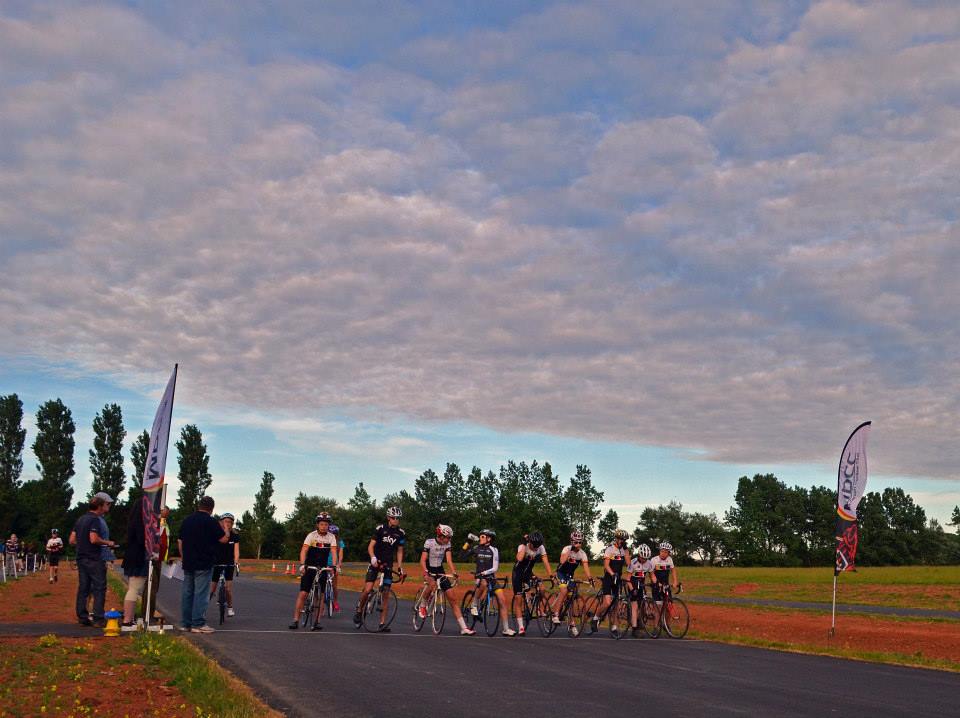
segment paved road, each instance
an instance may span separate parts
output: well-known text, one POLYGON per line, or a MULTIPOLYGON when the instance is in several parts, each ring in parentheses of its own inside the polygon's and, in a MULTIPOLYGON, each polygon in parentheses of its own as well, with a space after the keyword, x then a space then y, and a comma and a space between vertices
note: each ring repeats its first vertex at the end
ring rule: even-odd
MULTIPOLYGON (((473 715, 521 714, 528 717, 626 712, 665 716, 773 715, 778 716, 868 715, 872 716, 956 715, 960 676, 943 672, 878 665, 689 640, 612 640, 604 634, 576 639, 555 636, 516 638, 461 637, 455 634, 455 623, 450 619, 445 635, 415 634, 409 624, 409 604, 402 605, 392 634, 371 634, 354 629, 347 614, 328 620, 324 631, 315 633, 287 630, 297 585, 242 577, 237 584, 238 615, 212 636, 189 635, 191 639, 254 687, 267 701, 290 716, 314 716, 320 713, 340 716, 473 715)), ((160 603, 173 616, 178 605, 179 583, 164 580, 160 603)))

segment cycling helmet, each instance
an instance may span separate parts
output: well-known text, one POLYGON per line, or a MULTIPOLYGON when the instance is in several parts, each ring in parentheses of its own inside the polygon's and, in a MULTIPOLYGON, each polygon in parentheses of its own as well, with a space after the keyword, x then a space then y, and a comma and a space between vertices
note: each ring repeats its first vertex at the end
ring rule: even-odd
POLYGON ((386 514, 387 518, 396 518, 398 519, 402 517, 402 510, 396 506, 392 506, 387 509, 386 514))
POLYGON ((340 530, 338 526, 334 524, 331 524, 328 529, 329 532, 335 535, 338 535, 340 530))
POLYGON ((617 529, 614 534, 614 540, 625 540, 628 538, 628 534, 626 530, 621 529, 617 529))
POLYGON ((660 543, 658 548, 662 551, 665 550, 671 552, 673 551, 673 547, 671 543, 665 541, 660 543))
POLYGON ((315 523, 320 523, 318 522, 324 521, 330 523, 332 522, 332 516, 327 512, 320 512, 315 518, 315 523))
POLYGON ((538 548, 544 544, 544 538, 541 532, 535 531, 529 535, 527 540, 533 547, 538 548))
POLYGON ((480 536, 486 536, 492 540, 496 538, 496 533, 493 529, 484 529, 480 531, 480 536))
POLYGON ((220 516, 221 520, 226 519, 236 520, 233 514, 229 512, 225 512, 220 516))
POLYGON ((453 537, 453 529, 447 525, 441 524, 436 527, 436 532, 438 536, 453 537))
POLYGON ((571 543, 582 543, 584 540, 584 536, 582 532, 575 530, 570 535, 570 539, 571 543))
POLYGON ((57 528, 54 528, 50 530, 53 535, 57 535, 59 532, 59 530, 57 528))
POLYGON ((638 556, 644 559, 649 559, 652 554, 650 547, 646 544, 641 544, 637 549, 638 556))

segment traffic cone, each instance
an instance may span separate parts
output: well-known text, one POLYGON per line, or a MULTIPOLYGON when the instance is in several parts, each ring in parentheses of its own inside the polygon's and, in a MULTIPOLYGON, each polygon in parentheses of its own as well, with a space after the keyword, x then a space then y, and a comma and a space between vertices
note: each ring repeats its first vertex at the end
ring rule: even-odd
POLYGON ((276 564, 274 561, 272 564, 271 572, 276 572, 276 564))

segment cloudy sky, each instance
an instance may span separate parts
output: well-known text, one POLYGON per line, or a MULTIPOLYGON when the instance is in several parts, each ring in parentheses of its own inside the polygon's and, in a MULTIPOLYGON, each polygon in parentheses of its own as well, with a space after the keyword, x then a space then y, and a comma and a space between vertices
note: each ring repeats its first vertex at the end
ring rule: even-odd
POLYGON ((276 472, 281 509, 299 489, 346 498, 361 479, 377 494, 409 486, 421 469, 448 461, 494 469, 507 458, 549 460, 565 477, 583 462, 630 526, 643 505, 676 499, 693 509, 724 512, 741 474, 772 470, 792 484, 833 483, 842 441, 861 420, 872 419, 871 488, 901 484, 941 521, 960 500, 958 443, 960 114, 960 8, 952 1, 880 2, 529 2, 33 3, 6 0, 0 14, 0 393, 18 392, 30 414, 44 398, 63 396, 80 423, 77 487, 85 492, 91 418, 106 401, 122 403, 132 433, 146 426, 174 361, 182 365, 176 419, 198 422, 210 444, 215 496, 242 511, 265 468, 276 472))

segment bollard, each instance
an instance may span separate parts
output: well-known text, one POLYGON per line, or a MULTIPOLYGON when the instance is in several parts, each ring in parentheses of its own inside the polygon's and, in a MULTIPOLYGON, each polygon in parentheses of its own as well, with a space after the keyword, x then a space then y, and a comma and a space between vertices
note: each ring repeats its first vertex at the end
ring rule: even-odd
POLYGON ((104 614, 106 620, 106 624, 104 630, 104 636, 109 637, 115 637, 120 635, 120 618, 122 617, 122 613, 114 609, 112 609, 104 614))

